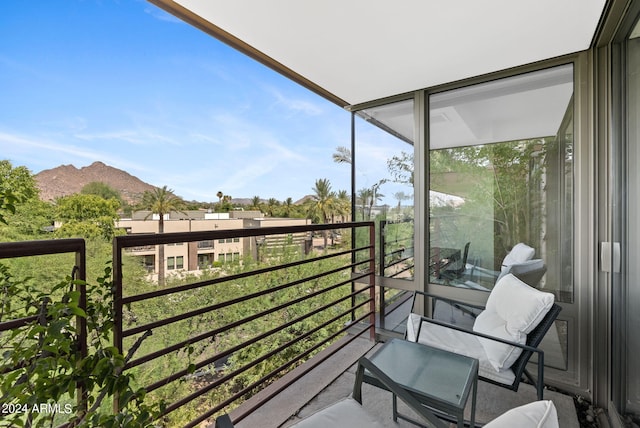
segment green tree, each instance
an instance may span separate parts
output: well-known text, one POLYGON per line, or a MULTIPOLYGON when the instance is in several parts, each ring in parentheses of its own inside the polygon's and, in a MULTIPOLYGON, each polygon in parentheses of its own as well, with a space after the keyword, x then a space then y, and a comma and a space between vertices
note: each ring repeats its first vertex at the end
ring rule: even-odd
POLYGON ((63 224, 55 233, 59 236, 68 237, 101 238, 108 240, 112 239, 115 234, 115 222, 118 218, 117 211, 121 204, 115 199, 104 199, 100 196, 89 194, 76 194, 57 198, 55 209, 56 216, 63 224))
POLYGON ((45 233, 45 227, 53 225, 53 210, 51 204, 40 200, 38 196, 39 192, 35 178, 25 166, 15 167, 8 161, 3 159, 0 163, 0 241, 17 241, 34 238, 45 233))
POLYGON ((81 194, 101 196, 104 199, 114 199, 122 204, 123 200, 120 192, 107 184, 103 182, 94 181, 86 184, 81 190, 81 194))
POLYGON ((29 169, 24 166, 13 167, 10 161, 6 160, 2 160, 0 163, 0 189, 4 194, 8 191, 15 197, 17 201, 23 202, 29 199, 36 198, 40 195, 35 178, 29 170, 29 169))
MULTIPOLYGON (((182 199, 174 195, 172 190, 165 185, 161 188, 155 188, 154 191, 147 191, 143 194, 142 205, 143 209, 147 209, 152 212, 144 218, 146 220, 154 214, 159 215, 158 233, 164 233, 164 219, 165 215, 169 214, 173 211, 181 211, 185 205, 182 199)), ((158 258, 158 284, 163 287, 165 274, 164 245, 159 245, 158 258)))
POLYGON ((9 160, 2 160, 0 163, 0 223, 8 224, 4 214, 8 213, 13 214, 16 212, 16 206, 28 200, 37 199, 39 192, 35 179, 29 170, 25 166, 14 167, 9 160))
POLYGON ((414 162, 413 153, 407 153, 403 151, 399 156, 394 156, 387 161, 387 167, 390 173, 393 182, 413 185, 414 181, 414 162))

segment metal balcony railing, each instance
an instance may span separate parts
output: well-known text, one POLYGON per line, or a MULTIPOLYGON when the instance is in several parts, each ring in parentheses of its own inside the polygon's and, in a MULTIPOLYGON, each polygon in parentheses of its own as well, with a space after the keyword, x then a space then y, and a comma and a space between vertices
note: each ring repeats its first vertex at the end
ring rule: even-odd
MULTIPOLYGON (((196 426, 223 411, 227 412, 296 367, 297 376, 287 380, 285 388, 358 337, 368 334, 372 341, 375 337, 375 271, 374 224, 370 222, 340 224, 344 236, 358 236, 358 247, 345 240, 344 246, 325 251, 310 251, 307 244, 294 239, 274 239, 279 245, 258 245, 270 237, 299 236, 335 229, 336 225, 313 225, 200 232, 122 236, 115 238, 113 244, 114 344, 127 358, 122 375, 134 375, 135 386, 146 389, 145 403, 161 402, 166 403, 158 424, 172 426, 196 426), (199 270, 153 283, 145 276, 141 283, 130 282, 140 277, 127 272, 142 269, 142 259, 131 248, 159 248, 169 244, 213 241, 231 239, 242 244, 243 257, 221 268, 199 270)), ((80 308, 87 309, 85 241, 81 239, 0 243, 0 259, 75 252, 75 261, 68 267, 80 296, 80 308)), ((32 325, 43 316, 46 305, 38 313, 34 310, 19 319, 0 319, 0 335, 32 325)), ((84 318, 78 317, 77 350, 83 356, 87 355, 87 332, 84 318)), ((84 396, 82 379, 77 379, 78 397, 84 396)), ((256 408, 244 406, 245 414, 237 416, 239 421, 256 408)), ((263 390, 260 402, 267 401, 279 391, 266 395, 263 390)), ((5 365, 2 375, 20 368, 5 365)), ((119 410, 117 396, 113 410, 119 410)), ((24 361, 22 367, 33 362, 24 361)))
MULTIPOLYGON (((367 242, 359 247, 351 245, 329 251, 311 252, 295 240, 281 240, 281 246, 259 246, 265 236, 288 236, 335 229, 336 225, 314 225, 164 234, 122 236, 114 239, 114 256, 115 320, 114 344, 124 355, 137 348, 136 354, 124 367, 124 374, 133 374, 140 386, 147 390, 147 400, 163 400, 166 405, 161 418, 169 425, 196 426, 222 412, 228 411, 307 360, 305 366, 311 368, 337 352, 336 342, 346 344, 367 332, 372 341, 375 336, 375 297, 373 288, 375 271, 374 224, 370 222, 340 224, 340 229, 352 231, 354 237, 358 229, 366 229, 359 236, 368 235, 367 242), (218 240, 238 237, 244 250, 242 259, 219 272, 203 273, 178 283, 168 278, 166 284, 141 293, 130 293, 127 281, 125 258, 134 256, 126 249, 183 242, 218 240), (309 358, 327 347, 333 351, 313 360, 309 358), (146 314, 155 313, 141 320, 137 313, 144 305, 146 314)), ((241 420, 253 410, 249 409, 235 420, 241 420)), ((261 400, 268 401, 277 392, 261 400)))
MULTIPOLYGON (((69 286, 74 288, 79 294, 78 307, 84 311, 86 307, 86 262, 85 241, 81 239, 61 239, 57 240, 46 240, 0 243, 0 259, 12 259, 35 256, 44 256, 70 253, 75 254, 75 261, 68 266, 68 273, 73 281, 69 286)), ((48 308, 52 300, 44 294, 40 299, 28 308, 24 308, 24 316, 11 319, 0 319, 0 338, 7 333, 10 337, 19 338, 25 341, 42 339, 25 337, 25 330, 35 323, 43 325, 48 322, 48 308)), ((87 331, 85 317, 76 317, 76 327, 75 348, 70 351, 78 353, 81 359, 87 355, 87 331)), ((35 355, 14 365, 7 359, 0 370, 0 376, 4 376, 15 371, 38 363, 42 355, 35 355)), ((82 407, 83 403, 80 399, 84 394, 83 381, 79 380, 76 384, 78 401, 80 405, 77 412, 87 410, 82 407)), ((45 289, 53 284, 44 284, 45 289)))

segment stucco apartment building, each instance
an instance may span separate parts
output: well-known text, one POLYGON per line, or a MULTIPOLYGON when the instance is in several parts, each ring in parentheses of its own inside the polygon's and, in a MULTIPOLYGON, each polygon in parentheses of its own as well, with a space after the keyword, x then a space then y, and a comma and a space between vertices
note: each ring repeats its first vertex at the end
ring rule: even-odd
MULTIPOLYGON (((240 260, 247 254, 257 258, 260 248, 281 244, 284 237, 266 236, 262 238, 243 238, 237 237, 215 240, 204 240, 165 245, 164 254, 165 271, 168 273, 182 271, 193 271, 213 267, 216 262, 223 263, 240 260)), ((165 233, 203 232, 207 231, 301 225, 309 224, 312 220, 287 218, 266 218, 260 211, 233 211, 226 213, 216 213, 199 210, 175 212, 165 215, 163 225, 165 233)), ((157 233, 159 228, 159 215, 146 211, 133 212, 132 218, 120 219, 115 226, 125 230, 127 234, 144 234, 157 233)), ((150 273, 158 273, 159 246, 132 247, 131 254, 143 258, 142 262, 150 273)), ((286 238, 293 244, 300 245, 303 250, 308 251, 311 239, 307 234, 300 234, 286 238)))

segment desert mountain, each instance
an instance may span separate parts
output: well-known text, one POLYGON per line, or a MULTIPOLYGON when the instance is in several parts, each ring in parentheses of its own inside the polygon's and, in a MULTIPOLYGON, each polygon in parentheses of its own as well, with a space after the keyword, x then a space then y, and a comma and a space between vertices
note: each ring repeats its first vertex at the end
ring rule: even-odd
POLYGON ((90 165, 79 169, 72 165, 62 165, 52 169, 44 170, 35 175, 37 185, 40 190, 40 197, 44 200, 53 200, 58 197, 79 193, 85 185, 91 182, 102 182, 119 191, 126 202, 133 203, 138 202, 144 192, 153 190, 155 186, 148 184, 124 171, 107 165, 101 162, 95 162, 90 165))

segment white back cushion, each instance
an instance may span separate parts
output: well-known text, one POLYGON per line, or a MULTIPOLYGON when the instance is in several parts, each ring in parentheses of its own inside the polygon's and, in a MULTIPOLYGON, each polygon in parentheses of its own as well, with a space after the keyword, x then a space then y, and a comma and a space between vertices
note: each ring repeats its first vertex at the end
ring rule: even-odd
MULTIPOLYGON (((539 291, 529 286, 511 274, 507 274, 497 282, 489 296, 485 310, 476 319, 473 329, 478 332, 522 344, 526 343, 526 335, 532 331, 544 317, 554 303, 554 294, 539 291)), ((511 367, 521 353, 521 348, 482 338, 480 342, 484 348, 490 362, 497 371, 502 371, 511 367)))
POLYGON ((531 332, 548 312, 554 302, 554 295, 550 293, 541 291, 527 285, 512 274, 508 274, 497 283, 489 296, 486 306, 486 310, 490 310, 495 312, 503 319, 507 322, 507 330, 514 335, 521 333, 527 334, 531 332))
POLYGON ((518 263, 522 263, 532 259, 536 251, 531 247, 523 243, 517 243, 511 250, 504 258, 502 262, 501 271, 501 276, 503 276, 509 272, 511 265, 518 263))
POLYGON ((485 428, 558 428, 559 426, 557 411, 552 401, 547 400, 545 401, 538 401, 514 408, 508 411, 497 418, 484 425, 485 428))
POLYGON ((522 263, 529 260, 533 258, 535 251, 533 248, 523 243, 517 243, 505 257, 502 262, 502 266, 509 266, 515 263, 522 263))
POLYGON ((299 422, 294 425, 297 428, 324 428, 328 427, 335 428, 383 428, 385 425, 368 412, 354 399, 350 397, 333 404, 315 413, 299 422))

